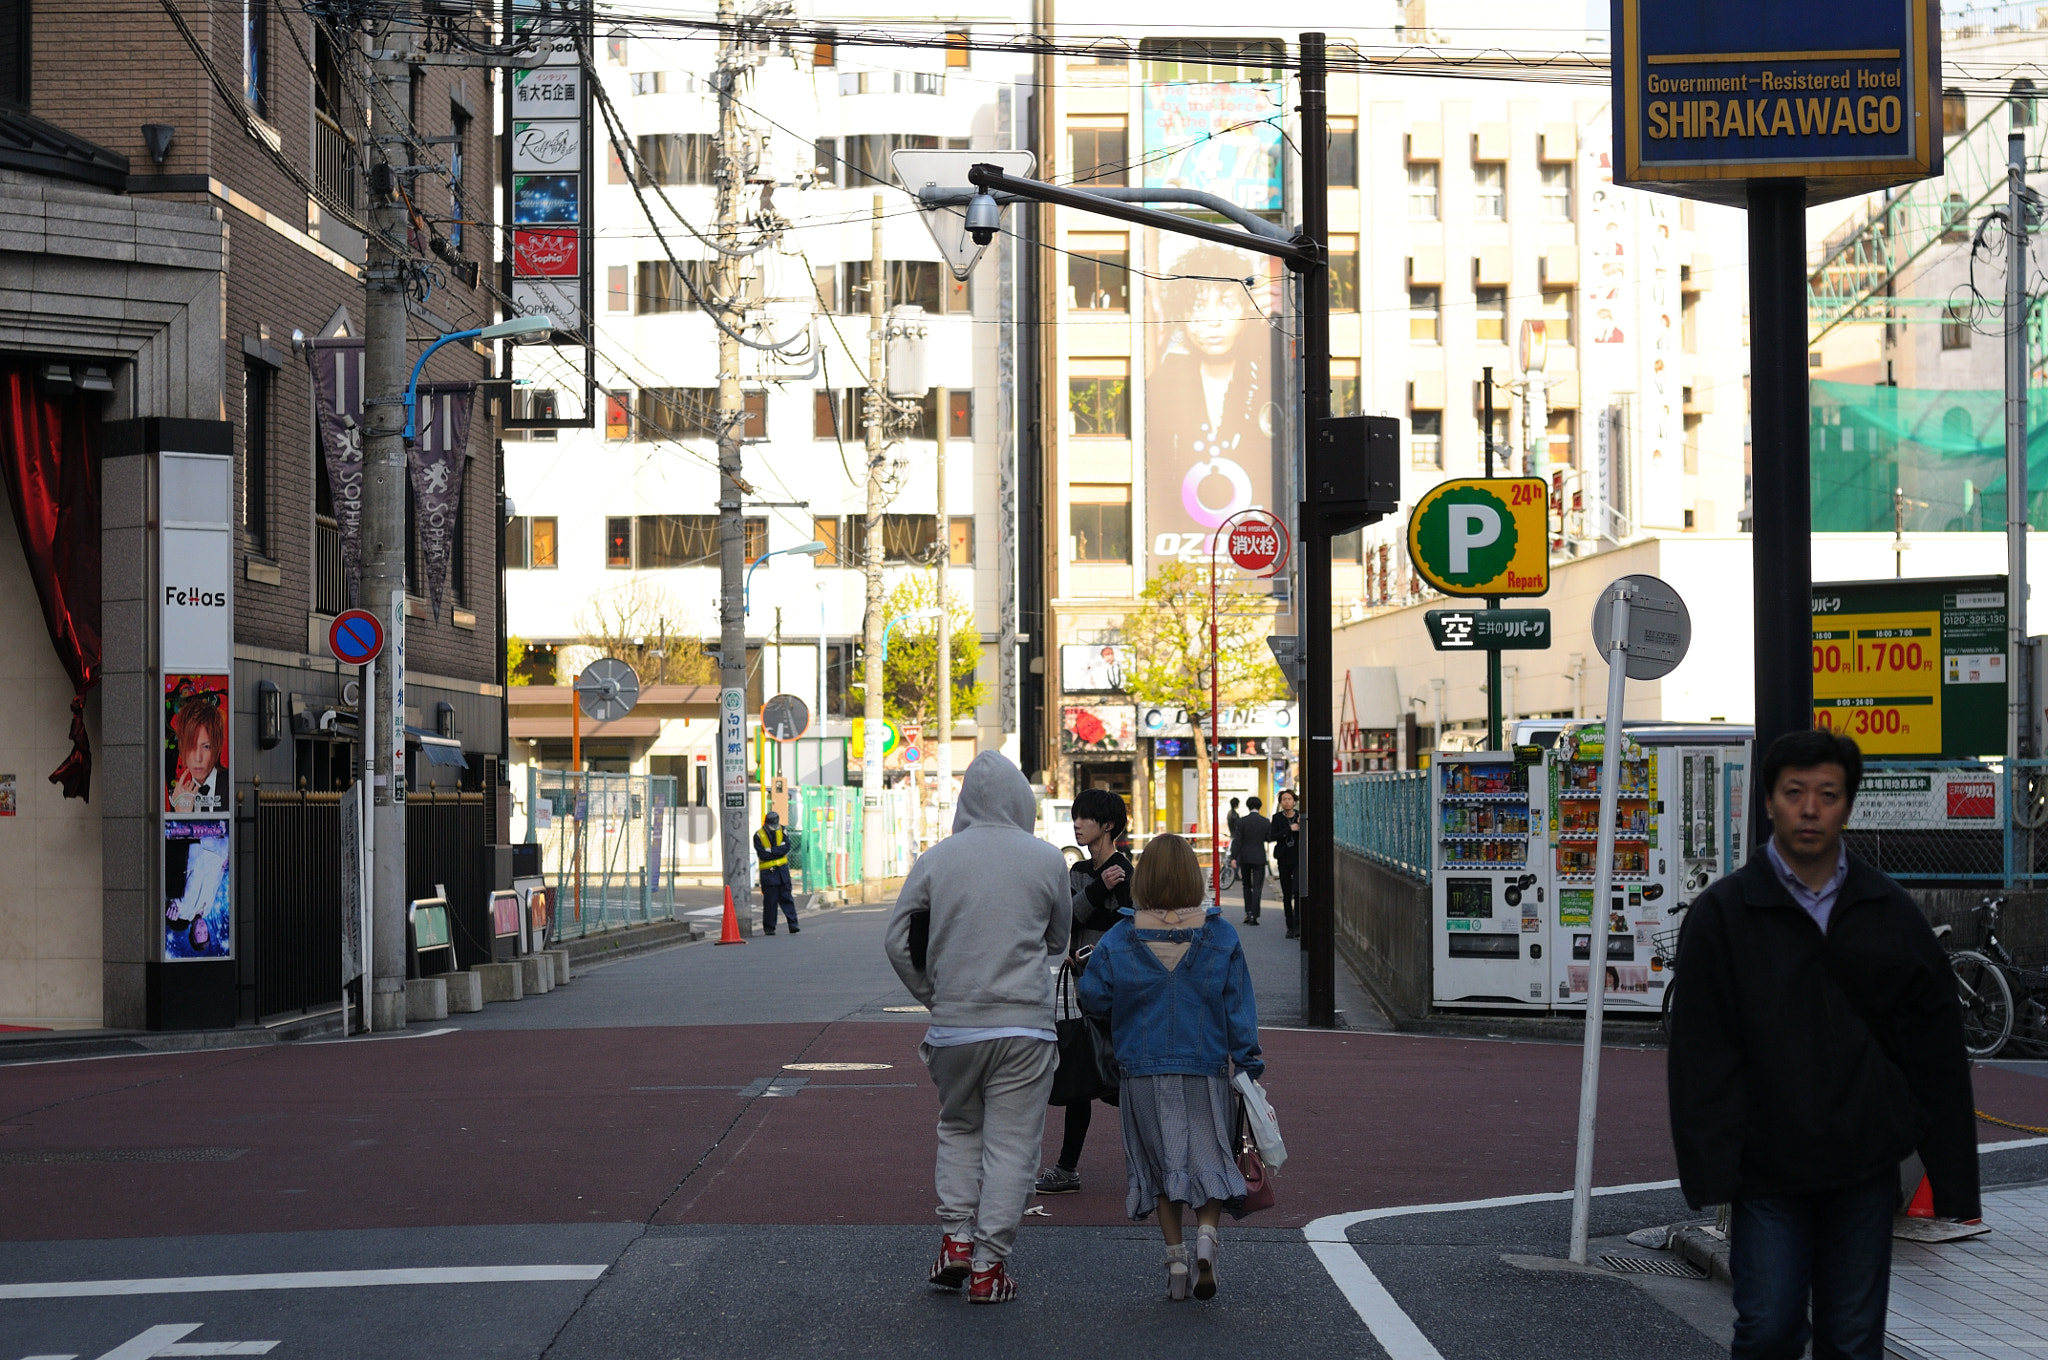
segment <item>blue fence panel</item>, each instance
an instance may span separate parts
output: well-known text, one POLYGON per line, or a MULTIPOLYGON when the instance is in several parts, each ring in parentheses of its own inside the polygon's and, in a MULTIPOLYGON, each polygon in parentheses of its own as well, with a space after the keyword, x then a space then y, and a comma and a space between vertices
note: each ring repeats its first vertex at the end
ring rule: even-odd
POLYGON ((1425 882, 1430 879, 1432 862, 1430 830, 1431 814, 1428 771, 1380 771, 1336 777, 1333 792, 1332 829, 1335 842, 1352 852, 1425 882))

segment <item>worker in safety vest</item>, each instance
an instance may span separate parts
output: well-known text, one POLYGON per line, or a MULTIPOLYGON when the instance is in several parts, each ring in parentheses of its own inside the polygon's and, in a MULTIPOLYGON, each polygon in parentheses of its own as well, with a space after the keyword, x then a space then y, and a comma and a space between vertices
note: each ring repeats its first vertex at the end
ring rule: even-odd
POLYGON ((764 916, 763 934, 771 936, 776 933, 778 903, 786 917, 790 934, 800 933, 792 892, 792 883, 789 861, 790 844, 788 834, 781 828, 779 815, 771 809, 765 816, 763 826, 752 838, 759 864, 764 916))

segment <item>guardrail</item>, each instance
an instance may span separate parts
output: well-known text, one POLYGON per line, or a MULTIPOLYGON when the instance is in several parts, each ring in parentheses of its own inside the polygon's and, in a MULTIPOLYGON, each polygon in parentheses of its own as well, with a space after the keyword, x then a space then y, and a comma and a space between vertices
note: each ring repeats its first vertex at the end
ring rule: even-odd
POLYGON ((1429 776, 1427 770, 1374 772, 1336 777, 1333 785, 1332 832, 1335 843, 1367 859, 1426 883, 1430 878, 1432 860, 1430 834, 1431 817, 1429 776))

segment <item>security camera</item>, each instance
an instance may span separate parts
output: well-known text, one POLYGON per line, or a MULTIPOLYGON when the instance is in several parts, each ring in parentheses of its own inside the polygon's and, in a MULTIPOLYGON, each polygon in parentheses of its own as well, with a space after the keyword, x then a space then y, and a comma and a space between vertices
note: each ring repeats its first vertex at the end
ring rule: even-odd
POLYGON ((991 243, 1000 226, 1000 209, 991 195, 983 192, 972 196, 967 206, 966 223, 968 233, 975 244, 984 246, 991 243))

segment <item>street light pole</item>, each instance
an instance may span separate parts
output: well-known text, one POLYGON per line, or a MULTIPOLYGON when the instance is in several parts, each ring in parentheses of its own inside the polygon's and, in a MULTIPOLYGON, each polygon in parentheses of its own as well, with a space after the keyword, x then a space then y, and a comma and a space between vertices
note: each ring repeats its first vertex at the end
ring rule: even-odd
POLYGON ((863 814, 861 872, 865 899, 878 890, 885 863, 882 821, 883 791, 883 753, 878 735, 884 723, 882 658, 887 639, 883 616, 883 463, 885 427, 890 408, 883 385, 886 359, 884 318, 888 283, 883 248, 884 198, 877 192, 872 201, 871 260, 868 278, 870 333, 867 392, 863 395, 865 416, 866 497, 863 544, 865 592, 862 793, 863 814))
POLYGON ((950 389, 942 385, 936 389, 937 403, 936 456, 936 496, 938 551, 936 566, 936 590, 939 613, 937 652, 938 688, 937 705, 936 822, 935 841, 948 835, 950 828, 953 722, 952 707, 950 603, 948 595, 948 570, 951 552, 950 516, 947 495, 947 443, 950 420, 950 389))

